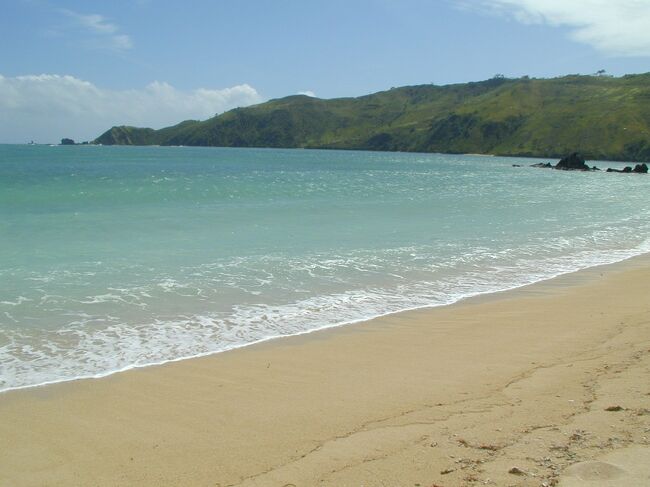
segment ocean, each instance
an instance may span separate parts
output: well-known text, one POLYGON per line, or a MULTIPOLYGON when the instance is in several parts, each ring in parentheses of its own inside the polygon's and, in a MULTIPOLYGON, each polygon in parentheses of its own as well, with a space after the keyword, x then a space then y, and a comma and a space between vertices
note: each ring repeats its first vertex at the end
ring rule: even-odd
MULTIPOLYGON (((650 176, 556 171, 527 167, 538 160, 456 155, 338 151, 165 147, 46 146, 0 145, 0 391, 82 378, 99 377, 127 369, 220 352, 273 338, 347 324, 398 311, 449 304, 467 297, 514 288, 595 265, 616 262, 650 250, 650 176)), ((622 164, 595 162, 600 167, 618 167, 622 164)))

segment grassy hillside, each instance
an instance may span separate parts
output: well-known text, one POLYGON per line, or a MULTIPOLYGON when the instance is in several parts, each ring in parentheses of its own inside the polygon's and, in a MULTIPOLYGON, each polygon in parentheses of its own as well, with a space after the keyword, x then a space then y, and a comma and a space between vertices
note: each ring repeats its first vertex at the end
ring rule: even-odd
POLYGON ((101 144, 226 146, 231 147, 294 147, 461 153, 489 153, 499 155, 516 155, 556 157, 578 150, 590 159, 607 159, 637 161, 650 161, 650 73, 617 78, 575 75, 552 79, 514 79, 496 78, 480 82, 442 86, 426 85, 401 87, 361 97, 326 100, 304 96, 292 96, 249 107, 232 110, 205 121, 188 121, 159 130, 130 127, 113 127, 94 141, 101 144))

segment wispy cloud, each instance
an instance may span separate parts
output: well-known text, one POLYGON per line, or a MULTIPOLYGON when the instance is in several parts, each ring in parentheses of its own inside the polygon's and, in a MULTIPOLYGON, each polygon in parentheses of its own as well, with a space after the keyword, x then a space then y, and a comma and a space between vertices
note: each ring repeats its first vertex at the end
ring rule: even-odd
POLYGON ((303 95, 316 98, 316 95, 313 91, 309 90, 305 90, 307 91, 302 91, 298 92, 299 95, 303 95))
POLYGON ((571 36, 574 40, 591 46, 608 55, 629 57, 633 56, 650 57, 650 0, 454 0, 456 4, 463 8, 506 15, 520 22, 530 24, 546 24, 554 26, 564 26, 571 29, 571 36))
POLYGON ((82 140, 92 139, 111 126, 124 124, 157 128, 173 124, 186 119, 205 119, 229 109, 261 102, 263 97, 252 87, 244 84, 222 89, 212 89, 202 88, 189 91, 178 90, 168 83, 156 81, 141 89, 121 90, 106 90, 84 80, 69 76, 44 74, 13 77, 0 77, 0 112, 4 114, 0 119, 1 142, 19 142, 32 139, 43 142, 56 142, 64 136, 82 140))
POLYGON ((121 51, 133 48, 133 42, 130 36, 123 33, 119 33, 120 29, 119 26, 112 22, 104 16, 99 14, 83 14, 66 9, 61 9, 60 12, 74 20, 75 24, 94 36, 90 45, 101 48, 106 48, 121 51))
POLYGON ((81 14, 65 9, 61 11, 71 17, 77 20, 79 24, 93 31, 100 33, 106 33, 111 34, 117 31, 118 27, 114 24, 109 22, 104 16, 97 14, 81 14))
POLYGON ((111 37, 111 46, 118 50, 127 50, 133 48, 133 43, 129 35, 119 34, 121 35, 116 35, 111 37))

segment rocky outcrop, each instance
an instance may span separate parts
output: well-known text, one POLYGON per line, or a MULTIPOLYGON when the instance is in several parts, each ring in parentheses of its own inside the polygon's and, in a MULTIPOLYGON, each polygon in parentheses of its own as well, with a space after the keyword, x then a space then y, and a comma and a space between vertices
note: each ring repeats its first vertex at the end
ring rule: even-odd
POLYGON ((636 164, 634 168, 630 166, 626 166, 622 170, 610 168, 607 169, 607 172, 626 173, 633 173, 644 174, 648 173, 648 166, 644 163, 640 164, 636 164))
POLYGON ((600 169, 595 166, 589 167, 586 163, 584 158, 577 152, 573 152, 568 156, 563 158, 554 166, 550 163, 538 163, 531 165, 531 167, 546 168, 552 168, 560 170, 568 170, 591 171, 599 171, 600 169))
POLYGON ((592 170, 586 163, 584 159, 579 153, 575 152, 568 156, 561 159, 554 167, 555 169, 564 170, 576 170, 587 171, 592 170))
MULTIPOLYGON (((575 152, 563 158, 554 166, 550 163, 540 163, 532 164, 531 167, 544 168, 552 168, 562 170, 596 171, 600 171, 600 169, 595 166, 589 167, 579 153, 575 152)), ((607 168, 606 172, 627 173, 648 174, 648 166, 644 163, 634 165, 634 168, 627 166, 622 169, 607 168)), ((518 166, 513 164, 514 168, 518 166)))

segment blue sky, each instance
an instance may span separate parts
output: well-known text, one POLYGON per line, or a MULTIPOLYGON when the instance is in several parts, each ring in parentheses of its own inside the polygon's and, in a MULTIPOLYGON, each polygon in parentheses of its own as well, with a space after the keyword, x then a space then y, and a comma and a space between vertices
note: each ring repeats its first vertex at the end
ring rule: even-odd
POLYGON ((3 0, 0 35, 0 108, 6 115, 0 121, 0 142, 57 141, 66 135, 80 140, 92 138, 112 125, 125 123, 159 128, 188 118, 203 119, 228 109, 305 91, 324 98, 361 95, 401 85, 428 83, 444 84, 485 79, 494 75, 548 77, 574 73, 592 74, 601 68, 614 75, 650 71, 650 0, 398 0, 229 0, 181 2, 168 0, 116 0, 112 2, 23 0, 3 0))

